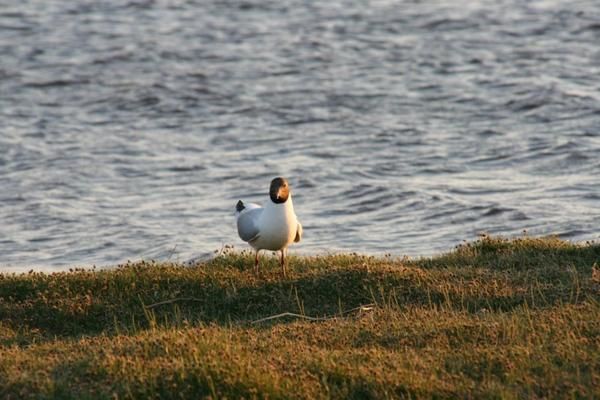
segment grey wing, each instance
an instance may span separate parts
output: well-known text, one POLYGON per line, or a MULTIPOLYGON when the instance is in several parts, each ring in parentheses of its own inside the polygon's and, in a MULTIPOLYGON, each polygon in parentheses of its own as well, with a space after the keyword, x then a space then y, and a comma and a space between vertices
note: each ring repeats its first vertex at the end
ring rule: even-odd
POLYGON ((303 231, 302 226, 300 222, 297 222, 297 227, 296 234, 294 240, 294 242, 300 242, 300 239, 301 241, 303 231))
POLYGON ((241 239, 247 242, 251 241, 255 239, 259 236, 259 230, 257 224, 259 218, 262 213, 263 209, 261 208, 255 208, 242 213, 238 216, 237 221, 237 225, 238 233, 241 239))

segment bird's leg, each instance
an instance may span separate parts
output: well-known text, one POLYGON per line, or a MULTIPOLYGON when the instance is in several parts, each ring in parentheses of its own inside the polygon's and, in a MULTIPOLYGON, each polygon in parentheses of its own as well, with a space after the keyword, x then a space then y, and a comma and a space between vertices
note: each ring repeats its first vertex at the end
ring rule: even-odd
POLYGON ((255 275, 258 275, 259 257, 259 253, 258 249, 255 253, 255 260, 254 271, 255 275))
POLYGON ((281 250, 281 263, 282 273, 284 278, 286 277, 286 273, 285 258, 285 248, 281 250))

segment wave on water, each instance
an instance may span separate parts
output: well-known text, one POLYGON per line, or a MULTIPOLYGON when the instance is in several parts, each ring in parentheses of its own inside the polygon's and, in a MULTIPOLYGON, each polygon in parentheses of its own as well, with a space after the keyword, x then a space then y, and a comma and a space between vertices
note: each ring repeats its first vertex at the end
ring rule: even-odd
POLYGON ((305 228, 305 240, 292 251, 302 254, 344 251, 416 256, 445 251, 481 232, 516 236, 525 229, 533 235, 557 234, 573 241, 599 239, 600 213, 600 112, 597 75, 598 9, 596 2, 453 2, 357 3, 337 1, 249 2, 48 2, 32 4, 9 0, 0 12, 0 270, 30 269, 55 270, 73 266, 114 265, 132 259, 191 260, 229 245, 244 248, 235 231, 232 213, 237 199, 264 202, 269 180, 278 174, 290 178, 296 210, 305 228))

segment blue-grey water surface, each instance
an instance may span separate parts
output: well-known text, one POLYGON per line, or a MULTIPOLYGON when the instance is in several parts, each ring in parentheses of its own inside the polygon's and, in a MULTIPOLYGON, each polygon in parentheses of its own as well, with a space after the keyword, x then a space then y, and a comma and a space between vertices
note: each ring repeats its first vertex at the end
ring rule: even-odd
POLYGON ((526 229, 530 235, 557 234, 574 242, 600 238, 600 2, 511 0, 469 1, 258 1, 0 0, 0 270, 11 271, 30 267, 45 270, 74 266, 109 265, 142 258, 185 260, 209 254, 227 244, 245 248, 236 233, 232 214, 236 200, 265 201, 270 179, 280 174, 290 178, 296 211, 305 228, 305 240, 292 251, 299 255, 352 250, 363 253, 420 256, 444 251, 483 232, 513 236, 526 229))

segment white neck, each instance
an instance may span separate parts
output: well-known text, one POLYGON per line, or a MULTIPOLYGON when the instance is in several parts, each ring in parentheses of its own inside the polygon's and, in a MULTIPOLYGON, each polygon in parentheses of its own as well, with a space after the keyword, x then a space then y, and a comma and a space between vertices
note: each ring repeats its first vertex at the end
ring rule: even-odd
POLYGON ((282 203, 274 203, 269 197, 269 199, 265 206, 265 209, 273 208, 276 209, 280 209, 284 208, 285 209, 289 209, 293 210, 292 194, 290 192, 286 201, 282 203))

